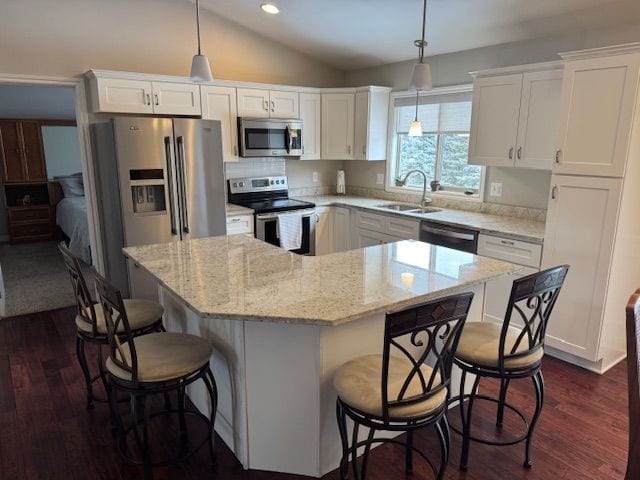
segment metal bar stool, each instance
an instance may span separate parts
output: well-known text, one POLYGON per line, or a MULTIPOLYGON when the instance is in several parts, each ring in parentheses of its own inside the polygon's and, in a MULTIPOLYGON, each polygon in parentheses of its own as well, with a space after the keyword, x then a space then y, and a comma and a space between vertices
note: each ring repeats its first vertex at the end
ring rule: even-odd
MULTIPOLYGON (((106 378, 102 353, 102 346, 108 344, 107 333, 107 327, 103 313, 102 308, 96 308, 96 304, 89 291, 78 260, 63 243, 59 243, 59 248, 70 276, 78 311, 75 320, 77 336, 76 341, 76 353, 85 380, 87 392, 87 406, 92 408, 94 400, 108 402, 107 398, 100 398, 95 396, 93 390, 93 383, 100 379, 108 396, 109 385, 106 378), (98 346, 98 374, 92 377, 88 364, 85 352, 85 343, 93 344, 98 346)), ((163 308, 159 303, 141 299, 125 299, 124 304, 129 314, 131 328, 134 336, 146 334, 151 332, 164 330, 162 323, 163 308)), ((120 329, 119 334, 124 332, 120 329)))
POLYGON ((544 397, 544 386, 541 368, 545 335, 549 318, 557 299, 569 267, 566 264, 514 280, 504 320, 502 326, 492 322, 470 322, 465 325, 453 361, 462 371, 460 395, 450 399, 450 404, 457 401, 462 425, 461 430, 452 425, 452 430, 463 436, 460 469, 467 470, 470 441, 497 446, 512 445, 525 441, 525 467, 531 468, 530 449, 533 433, 542 409, 544 397), (525 424, 525 432, 517 438, 501 440, 476 437, 471 434, 472 411, 476 400, 490 401, 497 404, 496 427, 502 428, 505 408, 515 413, 525 424), (536 405, 534 413, 529 422, 521 411, 506 402, 507 390, 512 379, 531 378, 535 389, 536 405), (498 398, 477 394, 479 382, 484 376, 501 380, 498 398), (464 394, 467 373, 476 375, 470 394, 464 394))
POLYGON ((628 302, 626 309, 627 360, 628 389, 629 401, 629 440, 627 466, 625 480, 635 480, 640 478, 640 385, 639 381, 640 365, 640 360, 638 354, 638 348, 640 340, 640 288, 633 293, 628 302))
POLYGON ((100 275, 96 275, 96 284, 98 296, 106 321, 109 346, 109 356, 106 362, 106 369, 109 377, 111 409, 116 412, 116 398, 118 390, 125 393, 130 397, 131 423, 125 427, 120 416, 117 417, 119 451, 124 460, 130 463, 143 466, 145 479, 152 479, 152 467, 171 465, 181 463, 207 443, 212 461, 215 465, 214 442, 214 425, 217 406, 217 388, 209 363, 213 350, 210 342, 198 336, 178 333, 157 332, 141 336, 134 336, 129 322, 127 308, 119 292, 100 275), (149 422, 156 416, 178 414, 181 448, 175 457, 160 461, 152 461, 149 437, 149 422), (185 408, 185 388, 198 380, 203 380, 209 395, 211 412, 209 418, 197 410, 185 408), (207 436, 193 448, 188 449, 188 438, 186 415, 193 415, 207 424, 207 436), (168 408, 152 413, 147 404, 149 397, 160 394, 165 394, 177 390, 178 398, 177 410, 168 408), (132 433, 143 458, 134 458, 127 450, 127 436, 132 433))
POLYGON ((386 315, 383 354, 363 356, 350 361, 341 366, 334 376, 334 386, 338 394, 336 409, 338 425, 342 443, 342 457, 339 470, 341 479, 347 479, 348 461, 351 454, 354 479, 364 478, 370 449, 374 443, 395 443, 405 447, 405 465, 407 474, 412 472, 414 450, 427 462, 438 479, 443 479, 448 461, 450 440, 446 412, 449 389, 452 360, 473 296, 472 292, 435 300, 386 315), (440 440, 441 454, 439 467, 422 452, 413 445, 414 430, 435 425, 440 440), (388 438, 375 438, 375 431, 407 432, 406 442, 388 438), (361 425, 370 429, 365 441, 358 441, 358 432, 361 425), (354 423, 350 446, 346 420, 347 415, 354 423), (361 473, 358 466, 357 453, 359 447, 364 447, 361 473), (432 365, 425 364, 428 359, 432 365))

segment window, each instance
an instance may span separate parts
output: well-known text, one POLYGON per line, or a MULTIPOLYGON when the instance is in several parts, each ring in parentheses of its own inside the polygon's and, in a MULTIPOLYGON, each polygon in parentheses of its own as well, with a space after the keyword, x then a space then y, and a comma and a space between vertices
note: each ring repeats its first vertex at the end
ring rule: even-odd
MULTIPOLYGON (((429 180, 439 180, 443 192, 461 193, 470 190, 477 197, 481 188, 483 171, 481 166, 467 165, 471 114, 471 91, 458 92, 452 93, 442 93, 432 92, 428 95, 421 95, 419 101, 418 117, 422 125, 423 135, 419 137, 408 136, 409 127, 415 116, 415 96, 396 96, 393 102, 395 127, 392 139, 392 157, 389 170, 389 184, 394 187, 396 178, 403 178, 411 169, 418 169, 426 173, 429 180)), ((418 174, 408 178, 406 186, 410 188, 422 188, 422 178, 418 174)))

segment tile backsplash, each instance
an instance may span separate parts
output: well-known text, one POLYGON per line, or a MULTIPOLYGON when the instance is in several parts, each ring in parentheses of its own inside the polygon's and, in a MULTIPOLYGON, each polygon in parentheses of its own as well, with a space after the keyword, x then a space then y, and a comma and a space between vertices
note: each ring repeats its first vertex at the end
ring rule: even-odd
POLYGON ((241 159, 237 162, 231 162, 225 163, 225 179, 258 176, 277 176, 286 174, 285 158, 268 158, 246 158, 241 159))

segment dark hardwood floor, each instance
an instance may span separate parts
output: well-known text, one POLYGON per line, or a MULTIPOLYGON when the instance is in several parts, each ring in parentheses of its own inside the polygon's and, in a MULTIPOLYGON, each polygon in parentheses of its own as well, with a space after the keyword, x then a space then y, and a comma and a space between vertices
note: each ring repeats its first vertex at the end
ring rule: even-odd
MULTIPOLYGON (((0 480, 50 479, 141 479, 140 471, 135 467, 123 465, 116 451, 114 436, 109 426, 107 406, 99 403, 91 411, 86 408, 85 389, 75 355, 74 309, 63 309, 55 311, 0 320, 0 480)), ((546 381, 546 402, 533 444, 533 469, 522 469, 523 445, 501 448, 472 444, 468 471, 464 473, 457 470, 460 439, 452 433, 452 456, 447 479, 488 480, 521 479, 534 480, 547 479, 616 480, 623 479, 626 459, 627 424, 626 375, 624 364, 619 365, 602 377, 551 358, 546 358, 543 369, 546 381)), ((294 480, 302 477, 257 471, 245 472, 222 442, 217 441, 218 466, 211 468, 206 450, 201 451, 184 466, 153 470, 155 480, 198 479, 294 480)), ((372 451, 368 475, 370 480, 404 478, 403 452, 394 446, 383 446, 372 451)), ((175 422, 159 422, 153 433, 161 454, 172 449, 171 438, 177 438, 175 422)), ((533 390, 528 382, 514 382, 508 400, 517 405, 531 405, 533 390)), ((478 428, 493 432, 491 408, 476 409, 478 428)), ((416 443, 427 451, 438 452, 433 432, 426 431, 417 437, 416 443)), ((418 459, 412 479, 427 479, 432 477, 418 459)), ((517 424, 513 417, 507 417, 504 424, 517 424)), ((335 471, 325 477, 332 480, 338 478, 335 471)), ((457 412, 452 412, 451 421, 457 422, 457 412)), ((194 425, 193 438, 197 436, 198 425, 194 425)), ((495 385, 487 385, 485 391, 493 390, 495 385)), ((505 426, 504 435, 511 430, 505 426)))

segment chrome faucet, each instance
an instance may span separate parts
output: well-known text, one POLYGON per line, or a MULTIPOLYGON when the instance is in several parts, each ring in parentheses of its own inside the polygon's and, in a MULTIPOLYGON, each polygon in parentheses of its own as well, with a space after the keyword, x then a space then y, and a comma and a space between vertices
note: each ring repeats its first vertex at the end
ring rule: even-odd
POLYGON ((432 199, 427 197, 427 177, 424 172, 420 170, 414 169, 415 170, 410 170, 400 182, 400 186, 405 186, 407 181, 408 177, 414 173, 418 173, 422 175, 423 179, 423 191, 421 203, 421 207, 426 207, 430 202, 431 204, 432 199))

